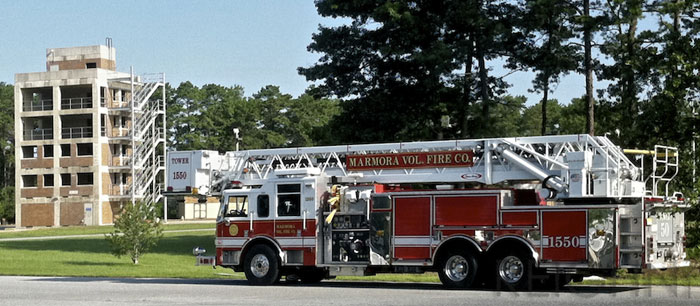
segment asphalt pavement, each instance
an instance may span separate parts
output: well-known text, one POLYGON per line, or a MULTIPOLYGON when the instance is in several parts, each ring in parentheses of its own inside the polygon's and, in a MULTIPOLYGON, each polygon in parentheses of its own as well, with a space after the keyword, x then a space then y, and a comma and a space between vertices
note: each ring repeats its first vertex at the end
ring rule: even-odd
POLYGON ((542 306, 583 305, 589 306, 620 305, 698 305, 700 298, 700 287, 668 286, 621 286, 617 287, 601 286, 567 286, 562 291, 506 292, 483 290, 446 290, 436 284, 422 284, 326 281, 315 285, 283 284, 268 287, 248 286, 245 281, 235 280, 142 279, 105 278, 0 276, 0 305, 89 305, 93 306, 114 305, 322 305, 375 305, 379 306, 394 305, 532 305, 542 306))

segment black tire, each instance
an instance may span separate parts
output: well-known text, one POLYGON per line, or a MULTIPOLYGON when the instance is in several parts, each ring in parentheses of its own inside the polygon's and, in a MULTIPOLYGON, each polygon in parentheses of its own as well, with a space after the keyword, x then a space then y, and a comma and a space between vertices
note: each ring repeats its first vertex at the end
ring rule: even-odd
POLYGON ((443 285, 447 288, 467 288, 471 286, 475 279, 478 271, 478 264, 476 258, 470 252, 463 250, 455 250, 444 254, 438 262, 437 268, 439 277, 443 285))
POLYGON ((267 245, 255 245, 250 249, 245 258, 243 266, 244 272, 249 284, 254 285, 271 285, 279 281, 280 277, 280 266, 278 257, 267 245))
POLYGON ((312 269, 302 272, 300 275, 301 282, 307 284, 313 284, 321 282, 322 280, 326 278, 327 274, 325 270, 318 268, 314 268, 316 269, 312 269))
POLYGON ((533 274, 533 261, 532 256, 522 252, 511 251, 502 253, 497 258, 495 262, 495 274, 497 289, 518 290, 532 289, 531 281, 533 274))

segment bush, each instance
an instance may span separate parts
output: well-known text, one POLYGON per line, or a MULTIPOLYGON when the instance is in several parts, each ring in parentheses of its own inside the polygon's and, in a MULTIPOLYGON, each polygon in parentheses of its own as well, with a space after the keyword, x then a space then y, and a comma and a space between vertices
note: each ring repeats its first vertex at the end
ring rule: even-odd
POLYGON ((119 258, 124 255, 128 255, 134 264, 138 264, 139 257, 155 246, 157 242, 162 236, 162 227, 160 221, 156 221, 156 211, 150 206, 140 201, 133 204, 126 204, 118 217, 114 223, 115 231, 105 236, 112 248, 112 253, 119 258))

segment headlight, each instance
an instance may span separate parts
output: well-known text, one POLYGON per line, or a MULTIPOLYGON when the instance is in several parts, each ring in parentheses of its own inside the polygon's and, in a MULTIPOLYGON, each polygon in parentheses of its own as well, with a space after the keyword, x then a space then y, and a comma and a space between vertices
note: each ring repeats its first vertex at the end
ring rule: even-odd
POLYGON ((202 248, 198 247, 195 247, 193 250, 193 252, 194 256, 198 256, 203 254, 206 253, 206 250, 202 248))

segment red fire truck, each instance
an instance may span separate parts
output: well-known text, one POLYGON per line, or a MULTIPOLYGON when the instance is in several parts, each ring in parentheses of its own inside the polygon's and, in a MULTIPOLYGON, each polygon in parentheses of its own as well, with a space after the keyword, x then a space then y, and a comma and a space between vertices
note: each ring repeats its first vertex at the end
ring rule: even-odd
POLYGON ((607 138, 584 135, 552 136, 354 145, 238 151, 226 153, 224 167, 214 172, 209 190, 220 193, 221 203, 216 230, 216 256, 203 256, 204 250, 195 248, 198 264, 220 266, 244 272, 250 284, 271 285, 283 277, 311 282, 342 275, 372 275, 378 273, 421 273, 435 270, 446 287, 460 288, 482 285, 495 285, 504 288, 521 289, 545 285, 560 286, 588 275, 613 275, 619 268, 639 273, 643 268, 658 269, 688 266, 685 256, 684 209, 688 207, 680 193, 669 194, 669 184, 678 171, 678 154, 676 148, 661 146, 649 151, 635 150, 629 152, 638 165, 607 138))

